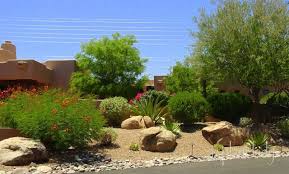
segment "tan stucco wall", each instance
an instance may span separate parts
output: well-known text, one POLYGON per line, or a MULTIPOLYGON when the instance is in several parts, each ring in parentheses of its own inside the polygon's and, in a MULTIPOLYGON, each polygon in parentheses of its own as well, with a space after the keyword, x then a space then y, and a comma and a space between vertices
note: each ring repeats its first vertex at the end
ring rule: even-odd
POLYGON ((42 64, 36 61, 32 60, 10 60, 6 62, 0 62, 0 80, 34 80, 40 83, 44 83, 45 84, 50 85, 52 81, 52 77, 53 73, 52 70, 48 69, 42 64))
POLYGON ((67 89, 69 87, 69 83, 72 73, 76 71, 76 61, 74 60, 52 60, 50 61, 46 61, 44 64, 45 66, 53 71, 52 79, 52 84, 54 87, 67 89))
POLYGON ((12 43, 11 41, 5 41, 2 45, 1 43, 0 52, 0 62, 4 62, 8 60, 16 60, 16 48, 12 43))

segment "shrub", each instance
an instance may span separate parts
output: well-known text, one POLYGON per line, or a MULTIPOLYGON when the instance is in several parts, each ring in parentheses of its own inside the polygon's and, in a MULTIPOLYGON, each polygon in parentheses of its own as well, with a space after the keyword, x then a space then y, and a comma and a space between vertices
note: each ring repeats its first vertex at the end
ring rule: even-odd
POLYGON ((139 151, 139 144, 135 143, 131 143, 130 147, 129 148, 130 150, 135 151, 139 151))
POLYGON ((176 122, 168 121, 166 118, 163 122, 162 127, 167 130, 171 131, 173 133, 177 136, 179 137, 180 135, 181 130, 180 125, 179 123, 174 123, 176 122))
POLYGON ((207 99, 211 106, 211 114, 216 117, 222 120, 224 120, 235 123, 238 123, 241 117, 247 114, 249 111, 252 103, 249 97, 236 93, 217 93, 208 97, 208 99, 207 99))
POLYGON ((251 149, 255 150, 259 150, 261 151, 265 149, 266 149, 266 144, 269 139, 270 138, 268 134, 262 132, 258 132, 253 134, 248 138, 247 143, 247 144, 251 149))
POLYGON ((155 123, 162 123, 162 121, 164 118, 168 117, 168 107, 166 106, 162 106, 163 101, 159 101, 158 99, 155 100, 151 98, 146 98, 148 99, 143 99, 135 102, 132 108, 132 112, 137 115, 145 116, 149 116, 155 123))
POLYGON ((159 100, 157 101, 162 101, 162 106, 166 106, 168 104, 169 96, 169 95, 164 92, 154 90, 150 90, 148 91, 142 95, 141 100, 148 100, 150 98, 154 101, 159 100))
POLYGON ((80 101, 78 95, 73 95, 55 90, 50 90, 50 91, 39 93, 34 93, 22 92, 17 94, 13 97, 10 97, 1 109, 2 110, 1 115, 6 114, 15 125, 13 125, 24 134, 35 139, 39 139, 47 146, 53 149, 59 150, 66 149, 72 146, 76 148, 82 148, 96 136, 104 124, 104 120, 95 107, 95 103, 89 99, 80 101))
POLYGON ((109 126, 114 126, 119 127, 122 121, 128 118, 130 114, 130 103, 129 105, 127 99, 121 97, 114 97, 112 98, 105 99, 101 102, 100 106, 100 110, 106 119, 109 126))
POLYGON ((224 146, 222 144, 216 143, 218 144, 214 144, 214 146, 213 146, 215 150, 219 151, 219 152, 224 150, 224 146))
POLYGON ((280 121, 279 121, 277 125, 279 130, 280 130, 281 135, 286 138, 289 138, 289 119, 287 118, 285 119, 284 119, 280 121))
POLYGON ((244 127, 245 127, 249 126, 253 124, 253 122, 252 118, 246 117, 241 117, 240 119, 239 126, 244 127))
POLYGON ((100 145, 107 146, 112 145, 116 140, 118 135, 117 134, 112 128, 103 128, 98 134, 96 140, 99 141, 100 145))
POLYGON ((182 92, 178 93, 174 96, 170 98, 168 106, 173 118, 179 122, 187 124, 190 124, 196 121, 197 121, 201 120, 209 109, 209 106, 207 102, 203 96, 199 93, 193 92, 194 93, 185 92, 182 92))
POLYGON ((282 92, 280 93, 270 93, 264 96, 260 99, 260 103, 263 104, 267 104, 283 106, 289 106, 289 96, 286 92, 282 92))

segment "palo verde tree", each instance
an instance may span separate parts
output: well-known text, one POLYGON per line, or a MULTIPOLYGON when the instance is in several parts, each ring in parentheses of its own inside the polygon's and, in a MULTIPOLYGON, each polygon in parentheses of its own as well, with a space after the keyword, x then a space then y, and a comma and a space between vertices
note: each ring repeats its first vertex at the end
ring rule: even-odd
POLYGON ((204 10, 197 20, 199 28, 199 32, 193 33, 197 40, 194 50, 194 57, 200 66, 205 69, 205 72, 210 73, 224 80, 234 80, 250 90, 250 95, 254 98, 255 102, 259 102, 259 94, 261 89, 267 86, 274 86, 283 83, 288 82, 289 78, 289 17, 288 4, 282 0, 244 0, 240 1, 232 0, 219 1, 216 12, 207 14, 204 10))
POLYGON ((134 45, 136 41, 135 37, 130 35, 122 36, 118 33, 114 33, 111 38, 105 36, 98 40, 94 39, 87 43, 82 44, 81 48, 81 52, 76 55, 76 59, 79 70, 72 75, 71 84, 72 90, 81 92, 83 94, 94 94, 102 98, 106 97, 117 96, 132 97, 137 89, 142 88, 146 78, 141 76, 145 68, 146 59, 142 59, 138 49, 134 45))

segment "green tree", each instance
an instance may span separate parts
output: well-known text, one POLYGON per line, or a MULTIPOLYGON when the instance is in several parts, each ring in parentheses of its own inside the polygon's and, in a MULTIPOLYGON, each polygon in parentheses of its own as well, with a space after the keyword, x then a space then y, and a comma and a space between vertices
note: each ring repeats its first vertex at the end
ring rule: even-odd
POLYGON ((184 91, 193 91, 198 89, 198 81, 196 78, 196 73, 191 65, 189 64, 177 62, 175 66, 173 66, 171 72, 167 77, 165 81, 166 86, 166 90, 171 93, 174 93, 184 91))
POLYGON ((95 94, 102 98, 106 97, 117 96, 132 97, 137 90, 142 88, 145 81, 146 81, 146 77, 140 77, 144 70, 146 59, 141 59, 138 49, 133 46, 137 41, 133 35, 122 36, 118 33, 114 33, 111 38, 105 36, 98 40, 94 39, 87 43, 82 44, 81 48, 81 52, 76 55, 77 64, 80 70, 72 75, 71 84, 72 90, 79 91, 83 94, 95 94))
POLYGON ((216 12, 208 14, 203 10, 200 16, 197 20, 199 28, 199 32, 193 33, 197 40, 194 50, 194 60, 203 68, 205 72, 212 74, 220 80, 235 80, 243 86, 249 89, 251 95, 257 103, 259 100, 259 94, 261 89, 267 86, 276 86, 283 84, 289 80, 289 30, 289 21, 288 4, 282 0, 245 0, 241 1, 231 0, 226 0, 219 3, 216 12))

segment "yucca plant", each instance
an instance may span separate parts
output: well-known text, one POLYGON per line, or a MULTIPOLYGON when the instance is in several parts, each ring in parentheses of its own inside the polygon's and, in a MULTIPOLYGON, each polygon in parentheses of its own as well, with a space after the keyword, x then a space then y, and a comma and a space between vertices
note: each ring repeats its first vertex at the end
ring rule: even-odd
POLYGON ((162 127, 167 130, 171 131, 173 133, 177 136, 179 137, 180 135, 181 130, 180 125, 179 123, 174 122, 167 120, 169 119, 164 119, 161 127, 162 127))
POLYGON ((253 134, 248 138, 247 143, 247 144, 251 149, 255 150, 259 150, 262 151, 266 149, 266 143, 269 139, 271 137, 267 134, 262 132, 258 132, 253 134))
POLYGON ((163 100, 159 100, 159 98, 155 99, 155 100, 151 98, 146 98, 148 99, 136 101, 134 104, 136 105, 133 107, 132 108, 133 113, 137 115, 148 116, 157 124, 163 123, 162 122, 162 118, 166 118, 169 114, 167 106, 162 106, 163 100))

